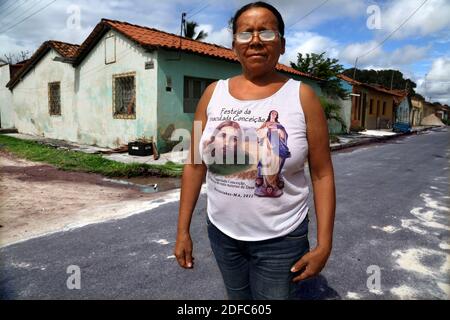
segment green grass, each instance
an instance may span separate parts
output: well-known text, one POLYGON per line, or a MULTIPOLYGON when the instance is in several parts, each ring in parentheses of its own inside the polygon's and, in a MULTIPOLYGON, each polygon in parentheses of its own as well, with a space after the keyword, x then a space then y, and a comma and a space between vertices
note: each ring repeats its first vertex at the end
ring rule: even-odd
POLYGON ((88 154, 81 152, 58 149, 32 141, 23 140, 0 134, 0 148, 14 154, 19 157, 38 162, 43 162, 54 166, 60 169, 65 170, 95 173, 110 177, 124 177, 145 176, 149 175, 167 177, 181 177, 184 165, 177 164, 169 161, 163 165, 154 165, 134 163, 132 164, 126 164, 106 159, 97 154, 88 154))

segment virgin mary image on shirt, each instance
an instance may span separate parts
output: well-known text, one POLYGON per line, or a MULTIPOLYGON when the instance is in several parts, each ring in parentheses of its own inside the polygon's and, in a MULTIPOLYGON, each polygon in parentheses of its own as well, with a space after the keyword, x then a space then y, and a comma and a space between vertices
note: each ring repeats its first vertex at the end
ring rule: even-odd
POLYGON ((257 131, 258 143, 258 154, 257 175, 255 183, 255 195, 262 197, 278 197, 283 194, 284 182, 282 174, 282 170, 286 159, 292 156, 287 145, 288 135, 284 127, 278 120, 278 112, 275 110, 271 110, 267 119, 257 131))

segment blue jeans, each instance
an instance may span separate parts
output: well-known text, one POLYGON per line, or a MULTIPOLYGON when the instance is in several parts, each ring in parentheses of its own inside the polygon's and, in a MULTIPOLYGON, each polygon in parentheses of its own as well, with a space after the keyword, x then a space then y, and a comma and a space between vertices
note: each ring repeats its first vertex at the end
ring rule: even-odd
POLYGON ((286 236, 260 241, 242 241, 231 238, 223 233, 207 218, 208 234, 213 252, 222 275, 229 300, 279 300, 294 299, 296 289, 298 284, 292 282, 293 278, 299 274, 290 271, 293 265, 305 254, 309 252, 308 229, 309 218, 308 217, 293 231, 286 236))

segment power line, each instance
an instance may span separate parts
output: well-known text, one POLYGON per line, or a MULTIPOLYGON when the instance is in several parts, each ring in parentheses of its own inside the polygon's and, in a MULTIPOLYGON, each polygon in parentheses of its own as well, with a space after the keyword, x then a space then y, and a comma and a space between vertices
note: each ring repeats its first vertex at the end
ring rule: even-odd
POLYGON ((14 3, 7 8, 11 8, 13 9, 8 12, 8 9, 5 9, 0 15, 4 15, 4 18, 8 17, 10 15, 22 6, 23 6, 27 3, 26 2, 25 0, 22 1, 24 2, 20 3, 20 0, 16 2, 12 2, 14 3), (17 4, 17 6, 13 7, 14 4, 17 4))
POLYGON ((321 4, 314 8, 306 14, 287 27, 286 29, 289 29, 296 24, 310 15, 315 11, 322 7, 324 5, 328 2, 330 1, 328 0, 326 0, 321 3, 321 4))
MULTIPOLYGON (((16 3, 17 2, 15 2, 12 0, 10 4, 6 7, 2 10, 6 10, 16 3)), ((9 1, 7 1, 2 5, 4 5, 9 1)))
MULTIPOLYGON (((194 13, 188 16, 186 19, 189 19, 193 17, 211 5, 210 4, 209 1, 207 4, 200 9, 198 10, 194 13)), ((188 15, 192 10, 189 10, 191 11, 187 12, 188 15)))
MULTIPOLYGON (((18 15, 16 15, 8 20, 11 20, 7 23, 6 23, 4 27, 10 22, 12 22, 16 21, 22 17, 27 13, 33 9, 34 8, 38 6, 43 0, 36 0, 33 5, 32 3, 29 7, 23 11, 18 13, 18 15)), ((31 2, 30 0, 29 4, 31 2)))
POLYGON ((5 30, 1 30, 0 33, 4 33, 12 29, 18 25, 22 23, 35 15, 39 13, 48 7, 52 4, 58 0, 54 0, 52 1, 40 9, 31 14, 5 30))
POLYGON ((383 40, 376 46, 364 54, 357 57, 357 59, 358 59, 367 55, 375 50, 381 46, 389 39, 405 24, 417 13, 419 9, 425 5, 428 0, 424 0, 422 4, 413 11, 413 13, 408 16, 406 20, 405 20, 393 31, 383 40))

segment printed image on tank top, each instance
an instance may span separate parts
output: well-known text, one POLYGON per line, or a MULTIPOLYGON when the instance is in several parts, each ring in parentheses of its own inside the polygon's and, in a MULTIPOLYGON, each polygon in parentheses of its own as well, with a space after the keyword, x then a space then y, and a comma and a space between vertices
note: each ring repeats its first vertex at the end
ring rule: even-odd
POLYGON ((253 181, 254 195, 261 197, 280 197, 283 193, 284 183, 282 172, 285 160, 291 156, 287 143, 288 135, 283 125, 278 121, 278 111, 271 110, 267 119, 258 127, 243 127, 237 121, 227 120, 220 123, 214 130, 211 136, 203 142, 202 157, 210 172, 223 178, 253 181))

